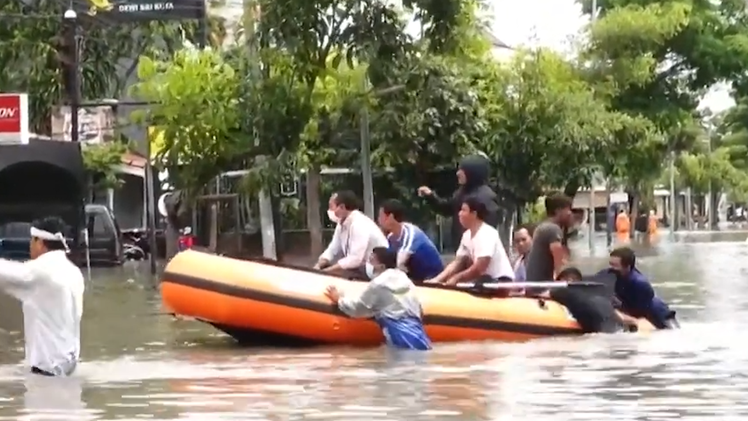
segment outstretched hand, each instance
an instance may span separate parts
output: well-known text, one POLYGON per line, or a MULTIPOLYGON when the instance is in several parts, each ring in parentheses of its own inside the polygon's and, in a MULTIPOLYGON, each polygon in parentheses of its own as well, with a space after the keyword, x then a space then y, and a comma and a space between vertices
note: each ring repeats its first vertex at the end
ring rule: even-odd
POLYGON ((341 294, 335 286, 331 285, 329 286, 328 286, 325 292, 325 295, 332 303, 337 304, 341 298, 341 294))
POLYGON ((419 196, 422 197, 426 196, 430 196, 434 193, 433 192, 428 186, 420 186, 417 191, 419 196))

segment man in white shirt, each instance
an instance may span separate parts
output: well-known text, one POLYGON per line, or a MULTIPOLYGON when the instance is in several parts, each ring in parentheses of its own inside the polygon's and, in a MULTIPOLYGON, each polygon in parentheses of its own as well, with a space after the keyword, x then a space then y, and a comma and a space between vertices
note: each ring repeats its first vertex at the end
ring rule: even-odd
POLYGON ((329 202, 328 217, 337 224, 331 242, 319 258, 315 268, 339 275, 368 279, 366 275, 366 264, 373 249, 377 247, 388 247, 388 242, 383 232, 375 222, 359 211, 359 200, 352 191, 342 191, 331 195, 329 202))
POLYGON ((498 232, 495 228, 484 222, 486 207, 479 198, 469 197, 463 202, 458 215, 460 222, 465 229, 457 252, 456 259, 447 266, 443 272, 429 282, 432 283, 439 283, 449 286, 453 286, 460 282, 481 281, 490 280, 496 282, 512 282, 514 278, 514 272, 498 232))
POLYGON ((83 308, 84 279, 80 269, 71 262, 66 255, 68 250, 64 235, 65 223, 59 218, 50 217, 31 223, 30 260, 26 262, 19 262, 0 259, 0 289, 22 302, 24 318, 25 344, 26 361, 33 373, 46 376, 68 376, 75 370, 80 354, 80 325, 83 308))

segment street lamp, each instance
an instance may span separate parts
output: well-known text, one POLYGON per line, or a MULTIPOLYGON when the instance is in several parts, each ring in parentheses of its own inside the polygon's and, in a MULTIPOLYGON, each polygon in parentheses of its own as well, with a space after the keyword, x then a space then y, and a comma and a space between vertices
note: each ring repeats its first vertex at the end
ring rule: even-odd
POLYGON ((71 118, 71 141, 75 142, 79 142, 79 129, 78 112, 81 101, 80 53, 80 49, 78 31, 79 26, 77 13, 72 9, 67 9, 63 15, 63 22, 65 41, 71 55, 69 63, 65 61, 64 65, 67 67, 66 76, 64 82, 70 108, 71 118))

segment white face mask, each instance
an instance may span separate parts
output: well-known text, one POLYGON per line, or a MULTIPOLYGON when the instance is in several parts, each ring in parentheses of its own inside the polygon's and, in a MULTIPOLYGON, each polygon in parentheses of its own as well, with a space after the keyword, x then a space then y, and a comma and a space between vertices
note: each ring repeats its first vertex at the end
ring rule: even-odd
POLYGON ((366 262, 366 274, 369 279, 373 279, 375 276, 374 270, 374 266, 369 262, 366 262))
POLYGON ((327 211, 327 215, 330 220, 331 221, 337 224, 338 222, 339 224, 339 219, 332 210, 328 209, 327 211))

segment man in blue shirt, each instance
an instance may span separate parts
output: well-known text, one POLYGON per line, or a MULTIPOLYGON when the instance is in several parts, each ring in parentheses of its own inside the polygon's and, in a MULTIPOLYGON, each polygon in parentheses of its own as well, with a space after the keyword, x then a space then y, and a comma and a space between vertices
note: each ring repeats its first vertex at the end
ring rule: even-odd
POLYGON ((626 246, 614 250, 610 253, 609 266, 608 270, 616 274, 615 295, 620 305, 620 309, 632 317, 645 318, 659 329, 670 329, 679 327, 674 313, 664 301, 657 296, 652 286, 646 278, 635 266, 636 260, 634 251, 626 246))
POLYGON ((425 280, 434 278, 443 271, 444 267, 440 254, 433 242, 420 228, 413 224, 404 221, 405 207, 401 202, 393 199, 384 202, 380 207, 378 217, 378 224, 385 231, 391 250, 397 252, 398 258, 398 267, 406 271, 408 275, 416 284, 420 284, 425 280))

